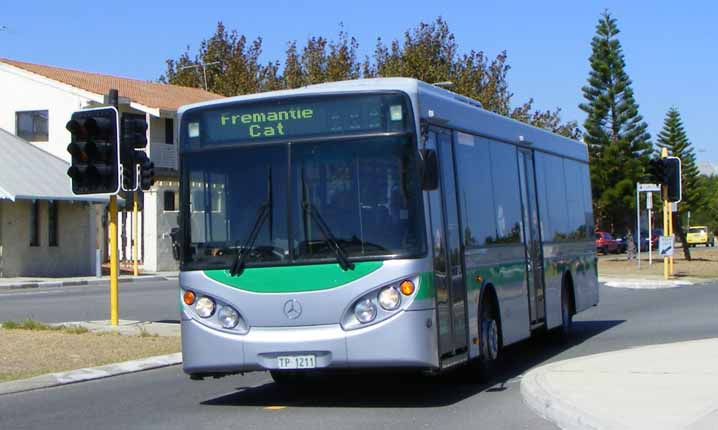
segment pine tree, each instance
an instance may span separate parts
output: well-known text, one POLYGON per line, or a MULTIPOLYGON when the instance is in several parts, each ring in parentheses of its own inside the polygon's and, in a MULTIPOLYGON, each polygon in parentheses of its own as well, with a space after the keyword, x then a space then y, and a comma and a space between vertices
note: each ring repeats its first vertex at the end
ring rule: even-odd
POLYGON ((592 53, 589 60, 591 68, 587 85, 582 88, 585 103, 580 104, 579 108, 587 113, 584 140, 588 146, 593 190, 594 211, 599 227, 621 233, 630 225, 635 208, 635 185, 645 173, 652 147, 646 124, 639 113, 631 86, 632 82, 625 70, 626 65, 618 37, 619 31, 615 19, 605 10, 596 27, 596 34, 591 41, 592 53))
MULTIPOLYGON (((678 206, 678 216, 675 223, 676 227, 674 231, 678 233, 683 244, 686 244, 685 232, 681 227, 681 220, 688 211, 695 211, 701 208, 704 203, 703 199, 704 193, 700 186, 699 173, 693 148, 685 132, 678 108, 673 107, 667 112, 662 131, 658 135, 657 144, 658 148, 666 148, 670 156, 678 157, 681 161, 682 185, 682 199, 678 206)), ((691 259, 688 246, 684 246, 684 255, 687 260, 691 259)))

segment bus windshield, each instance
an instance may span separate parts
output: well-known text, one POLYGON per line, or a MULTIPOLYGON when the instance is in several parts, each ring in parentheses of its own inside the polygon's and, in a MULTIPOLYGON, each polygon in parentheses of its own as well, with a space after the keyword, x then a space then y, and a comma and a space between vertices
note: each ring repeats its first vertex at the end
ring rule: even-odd
POLYGON ((248 266, 302 264, 325 261, 337 262, 337 255, 333 243, 338 244, 349 260, 391 258, 417 256, 425 253, 424 225, 420 189, 417 177, 417 152, 411 135, 404 135, 348 138, 340 141, 315 141, 227 147, 215 150, 183 153, 183 179, 189 202, 182 207, 186 221, 184 264, 186 269, 229 268, 237 254, 246 245, 254 227, 259 229, 249 250, 245 250, 244 263, 248 266), (323 232, 319 222, 324 223, 330 234, 323 232))

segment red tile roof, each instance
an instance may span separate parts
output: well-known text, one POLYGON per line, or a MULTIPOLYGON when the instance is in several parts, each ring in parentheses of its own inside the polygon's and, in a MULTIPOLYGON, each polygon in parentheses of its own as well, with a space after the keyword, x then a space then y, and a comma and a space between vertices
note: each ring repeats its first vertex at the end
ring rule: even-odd
POLYGON ((0 58, 0 63, 4 63, 96 94, 107 94, 110 88, 117 88, 121 97, 126 97, 135 102, 151 108, 157 108, 167 110, 176 110, 183 105, 198 102, 223 98, 223 96, 200 89, 138 80, 88 72, 79 71, 0 58))

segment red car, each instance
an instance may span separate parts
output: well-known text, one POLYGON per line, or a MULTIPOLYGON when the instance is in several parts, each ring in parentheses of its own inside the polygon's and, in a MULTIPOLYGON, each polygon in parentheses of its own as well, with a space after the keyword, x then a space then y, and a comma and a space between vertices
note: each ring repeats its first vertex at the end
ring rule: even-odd
POLYGON ((595 231, 596 237, 595 243, 597 252, 605 254, 612 253, 618 253, 619 248, 619 244, 613 237, 609 232, 595 231))

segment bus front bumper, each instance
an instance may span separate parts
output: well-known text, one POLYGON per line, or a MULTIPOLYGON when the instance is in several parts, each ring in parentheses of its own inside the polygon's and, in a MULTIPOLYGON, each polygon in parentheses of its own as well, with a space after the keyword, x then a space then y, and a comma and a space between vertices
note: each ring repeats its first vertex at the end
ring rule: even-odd
POLYGON ((434 310, 414 311, 405 311, 385 321, 360 329, 345 331, 338 325, 295 327, 254 327, 245 335, 230 334, 210 328, 184 315, 181 323, 182 339, 183 368, 186 373, 200 375, 217 375, 249 371, 279 369, 278 356, 299 356, 314 355, 317 369, 326 368, 368 368, 387 367, 438 368, 438 359, 436 335, 436 324, 434 310))

